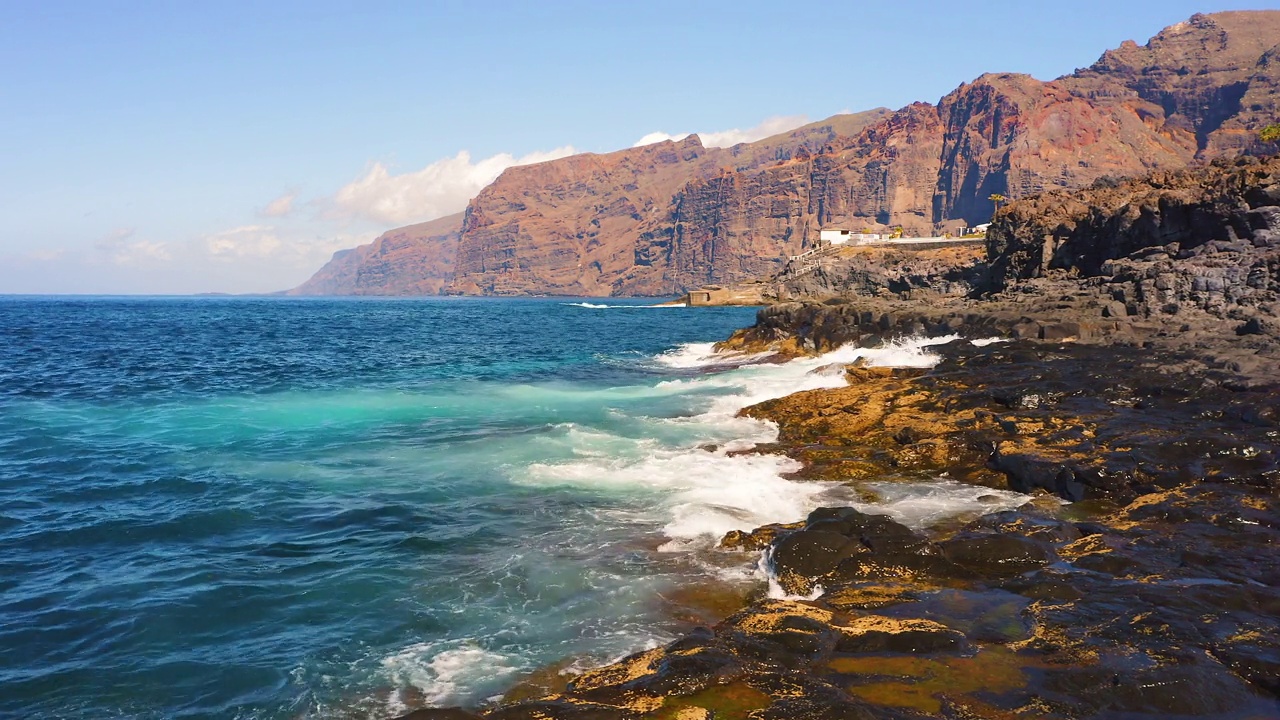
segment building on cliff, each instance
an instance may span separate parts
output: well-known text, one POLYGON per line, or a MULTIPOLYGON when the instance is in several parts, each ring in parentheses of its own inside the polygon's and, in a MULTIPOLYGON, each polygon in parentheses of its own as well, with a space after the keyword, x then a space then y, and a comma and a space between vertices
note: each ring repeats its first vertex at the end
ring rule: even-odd
POLYGON ((819 230, 819 244, 826 245, 840 245, 848 243, 858 244, 882 240, 884 235, 877 233, 853 233, 846 229, 837 229, 832 228, 819 230))
POLYGON ((1175 170, 1225 157, 1275 152, 1257 133, 1280 113, 1280 10, 1200 14, 1162 31, 1142 46, 1128 41, 1082 69, 1047 82, 1017 73, 989 73, 963 84, 936 102, 832 117, 770 138, 729 148, 704 146, 696 135, 601 155, 583 154, 508 169, 472 199, 465 213, 391 231, 373 243, 337 256, 295 294, 477 294, 482 295, 667 296, 710 285, 724 286, 774 275, 810 248, 822 229, 849 231, 844 247, 852 245, 852 229, 899 227, 906 236, 930 236, 988 221, 998 198, 1018 200, 1057 190, 1077 190, 1156 170, 1175 170))

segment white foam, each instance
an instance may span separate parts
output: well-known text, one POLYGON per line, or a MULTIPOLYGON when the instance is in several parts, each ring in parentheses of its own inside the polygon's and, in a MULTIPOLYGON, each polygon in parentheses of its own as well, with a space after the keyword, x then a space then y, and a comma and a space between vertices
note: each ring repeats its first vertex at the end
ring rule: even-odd
MULTIPOLYGON (((941 479, 922 483, 871 483, 879 501, 864 503, 857 490, 843 483, 799 482, 784 477, 802 466, 784 455, 736 453, 778 439, 775 424, 737 416, 743 407, 800 391, 845 386, 844 365, 857 362, 872 366, 925 368, 940 361, 932 347, 958 338, 950 337, 904 340, 873 349, 845 347, 822 356, 774 364, 742 364, 727 370, 659 382, 652 386, 586 390, 526 387, 512 390, 520 403, 606 408, 592 422, 558 423, 542 439, 553 452, 513 460, 506 468, 512 482, 542 486, 570 486, 620 500, 600 503, 595 525, 615 531, 625 528, 647 534, 660 529, 666 539, 659 549, 670 553, 711 549, 727 532, 801 520, 817 506, 852 506, 869 513, 884 513, 918 530, 954 517, 1015 507, 1027 501, 1026 496, 941 479), (681 413, 674 417, 646 417, 637 413, 634 401, 653 399, 663 412, 681 413)), ((405 670, 433 704, 486 695, 471 674, 481 664, 488 678, 496 672, 514 672, 511 661, 474 645, 428 648, 405 670)), ((769 597, 812 600, 823 592, 819 587, 803 597, 787 595, 770 572, 768 559, 743 555, 737 567, 725 568, 725 555, 695 552, 687 556, 666 556, 672 567, 698 567, 709 576, 731 581, 769 581, 769 597)), ((743 357, 716 353, 711 342, 683 345, 653 360, 671 369, 730 366, 743 357)), ((610 652, 634 652, 643 636, 629 636, 609 643, 610 652)), ((597 636, 593 657, 604 660, 597 636)))
POLYGON ((760 554, 756 569, 756 573, 767 580, 768 586, 767 597, 776 600, 788 600, 811 601, 816 600, 824 594, 825 590, 822 585, 816 583, 807 595, 800 595, 788 593, 781 585, 776 576, 772 556, 772 548, 768 548, 760 554))
POLYGON ((654 357, 654 361, 661 366, 680 369, 693 369, 707 367, 719 367, 741 365, 756 362, 764 358, 772 357, 775 353, 745 353, 729 351, 716 351, 713 343, 687 343, 654 357))
MULTIPOLYGON (((745 366, 712 375, 661 382, 651 390, 660 395, 686 395, 701 404, 701 412, 685 417, 648 419, 648 423, 681 426, 688 431, 683 444, 656 442, 657 428, 638 439, 574 426, 565 437, 573 448, 573 458, 550 462, 536 462, 515 470, 514 481, 542 485, 569 485, 616 493, 654 493, 653 520, 670 540, 660 548, 672 552, 714 545, 728 531, 797 520, 821 504, 845 504, 853 498, 831 496, 844 486, 787 480, 783 475, 800 470, 800 463, 782 455, 732 453, 777 439, 777 428, 771 423, 736 416, 746 406, 800 391, 846 385, 844 374, 830 367, 859 361, 874 366, 929 367, 940 359, 927 348, 954 340, 956 336, 902 340, 879 348, 842 348, 819 357, 798 359, 783 364, 745 366)), ((658 358, 670 367, 695 367, 699 364, 724 364, 724 355, 715 352, 711 343, 687 344, 658 358)))
POLYGON ((649 309, 672 308, 684 308, 688 305, 684 303, 668 303, 633 305, 617 305, 601 304, 586 302, 576 302, 574 303, 561 303, 564 305, 584 308, 589 309, 649 309))
POLYGON ((1030 501, 1031 497, 1021 493, 965 484, 953 480, 939 479, 927 482, 877 482, 864 485, 879 497, 879 502, 872 504, 852 504, 864 512, 886 514, 912 529, 921 530, 958 517, 979 515, 1017 508, 1030 501))
POLYGON ((942 357, 927 349, 933 346, 945 344, 961 338, 958 334, 930 338, 913 337, 896 340, 877 348, 860 348, 849 345, 844 346, 822 356, 817 360, 825 360, 824 364, 841 362, 846 363, 860 362, 873 367, 918 368, 931 368, 940 361, 942 357))
MULTIPOLYGON (((445 641, 413 644, 383 659, 381 664, 388 678, 397 686, 413 686, 422 693, 422 699, 430 706, 444 706, 463 702, 480 694, 498 689, 521 669, 511 657, 484 649, 471 641, 445 641)), ((388 700, 389 711, 398 712, 403 711, 398 695, 388 700)))

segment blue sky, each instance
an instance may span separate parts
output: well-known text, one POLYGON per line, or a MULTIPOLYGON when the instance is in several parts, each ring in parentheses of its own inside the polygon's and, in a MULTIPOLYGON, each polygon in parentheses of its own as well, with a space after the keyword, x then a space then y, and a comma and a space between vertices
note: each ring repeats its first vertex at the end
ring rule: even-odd
POLYGON ((141 293, 260 292, 284 289, 305 280, 336 249, 366 242, 384 230, 462 209, 467 197, 504 166, 579 151, 604 152, 631 146, 649 134, 698 132, 724 143, 841 112, 936 99, 985 71, 1015 71, 1049 79, 1089 64, 1127 38, 1143 43, 1162 28, 1202 11, 1278 8, 1280 3, 1147 0, 1096 2, 698 2, 372 2, 363 4, 324 2, 0 2, 0 293, 141 293))

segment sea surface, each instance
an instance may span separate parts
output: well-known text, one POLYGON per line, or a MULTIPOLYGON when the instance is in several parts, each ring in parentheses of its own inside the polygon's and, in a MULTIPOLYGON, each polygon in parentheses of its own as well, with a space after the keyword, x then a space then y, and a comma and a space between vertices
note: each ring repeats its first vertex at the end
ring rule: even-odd
MULTIPOLYGON (((552 665, 573 672, 670 640, 690 622, 669 601, 683 586, 765 587, 769 569, 755 557, 712 550, 725 531, 799 519, 822 504, 858 504, 863 496, 838 483, 797 483, 782 477, 797 466, 783 457, 732 453, 776 438, 776 427, 735 416, 747 404, 803 389, 842 385, 834 360, 926 365, 932 361, 923 343, 775 364, 714 354, 710 343, 753 321, 752 308, 646 308, 641 301, 430 299, 0 298, 0 716, 55 718, 385 718, 423 705, 478 705, 501 694, 527 674, 552 665)), ((991 490, 939 482, 883 485, 875 509, 917 526, 976 509, 991 490)))

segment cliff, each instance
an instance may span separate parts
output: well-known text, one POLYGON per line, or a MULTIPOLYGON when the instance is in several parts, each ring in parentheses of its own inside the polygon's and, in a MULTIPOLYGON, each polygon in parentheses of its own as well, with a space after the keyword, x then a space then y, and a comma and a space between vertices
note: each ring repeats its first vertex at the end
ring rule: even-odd
MULTIPOLYGON (((880 120, 889 113, 881 109, 829 119, 754 143, 726 149, 704 147, 696 135, 677 142, 668 141, 602 155, 584 154, 549 162, 508 169, 473 200, 467 209, 452 292, 471 294, 519 294, 546 293, 572 295, 663 294, 684 286, 672 282, 659 289, 648 279, 638 287, 629 287, 628 278, 656 262, 663 268, 671 264, 650 242, 679 210, 682 187, 715 182, 717 178, 807 156, 880 120)), ((717 267, 733 263, 711 247, 708 256, 691 259, 691 264, 717 267)), ((735 278, 759 267, 747 262, 735 278)))
MULTIPOLYGON (((705 148, 695 137, 602 155, 582 155, 508 170, 469 203, 458 244, 456 277, 443 291, 468 294, 664 295, 711 283, 727 283, 771 275, 781 269, 787 257, 809 247, 820 227, 877 228, 900 226, 920 234, 988 221, 994 209, 993 193, 1016 199, 1047 191, 1086 187, 1099 180, 1178 168, 1224 156, 1273 149, 1257 140, 1256 129, 1276 118, 1280 91, 1280 10, 1199 15, 1162 31, 1142 47, 1130 41, 1106 53, 1093 65, 1049 82, 1018 74, 987 74, 959 87, 936 104, 916 103, 895 112, 880 111, 833 118, 781 136, 728 149, 705 148)), ((362 265, 361 256, 334 259, 347 268, 362 265)))
POLYGON ((826 351, 847 343, 871 347, 893 337, 914 334, 1017 338, 1161 349, 1232 375, 1229 384, 1237 389, 1271 385, 1280 374, 1280 157, 1243 156, 1190 169, 1161 171, 1125 181, 1104 180, 1085 190, 1047 192, 1003 207, 989 229, 984 258, 894 257, 889 249, 878 249, 874 261, 852 254, 832 257, 813 273, 778 285, 777 296, 808 301, 784 303, 761 310, 755 326, 740 331, 723 347, 754 352, 772 350, 786 354, 826 351))
POLYGON ((439 295, 453 279, 455 258, 461 233, 463 215, 459 213, 434 220, 389 231, 368 244, 336 252, 331 260, 303 285, 289 291, 290 295, 439 295))

